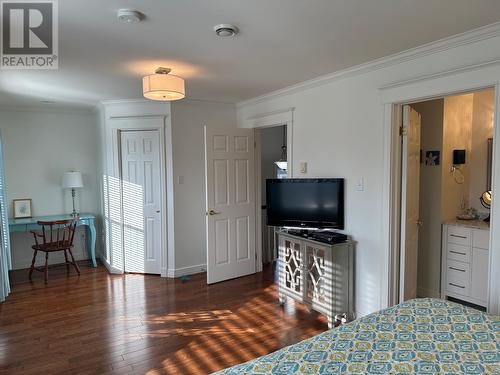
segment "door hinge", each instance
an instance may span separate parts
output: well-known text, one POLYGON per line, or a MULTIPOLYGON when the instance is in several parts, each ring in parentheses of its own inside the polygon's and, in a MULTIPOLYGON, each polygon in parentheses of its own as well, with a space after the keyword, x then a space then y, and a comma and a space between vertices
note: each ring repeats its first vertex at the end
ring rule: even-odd
POLYGON ((256 141, 254 141, 254 148, 256 148, 256 141))
POLYGON ((407 127, 401 126, 400 127, 399 131, 400 135, 401 136, 407 136, 407 127))

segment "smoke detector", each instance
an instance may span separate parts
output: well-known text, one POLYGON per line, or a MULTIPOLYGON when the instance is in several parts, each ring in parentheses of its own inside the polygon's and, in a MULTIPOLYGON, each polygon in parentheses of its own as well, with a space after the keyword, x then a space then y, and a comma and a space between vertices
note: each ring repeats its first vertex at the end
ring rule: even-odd
POLYGON ((237 27, 233 25, 229 24, 221 24, 214 26, 214 30, 218 37, 232 37, 238 34, 239 31, 237 27))
POLYGON ((136 23, 140 22, 144 17, 144 15, 140 12, 135 10, 129 9, 120 9, 119 11, 118 9, 117 17, 119 21, 125 23, 129 24, 136 23))

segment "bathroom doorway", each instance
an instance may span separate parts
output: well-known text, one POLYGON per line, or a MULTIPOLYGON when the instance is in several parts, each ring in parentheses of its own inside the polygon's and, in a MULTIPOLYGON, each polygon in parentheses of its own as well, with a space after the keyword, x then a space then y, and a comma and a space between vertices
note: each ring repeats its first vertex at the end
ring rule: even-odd
POLYGON ((492 143, 494 123, 495 99, 494 88, 428 100, 403 106, 401 135, 402 149, 401 168, 402 172, 401 191, 401 247, 399 267, 399 300, 405 300, 418 297, 444 298, 484 308, 488 305, 489 235, 489 206, 491 202, 491 187, 492 143))

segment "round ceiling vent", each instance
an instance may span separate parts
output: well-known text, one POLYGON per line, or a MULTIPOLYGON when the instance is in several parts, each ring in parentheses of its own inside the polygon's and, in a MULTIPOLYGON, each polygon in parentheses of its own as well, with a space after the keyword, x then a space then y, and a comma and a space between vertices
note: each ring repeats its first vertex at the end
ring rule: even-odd
POLYGON ((144 15, 140 12, 135 10, 129 9, 120 9, 119 11, 118 9, 117 17, 119 21, 125 23, 129 24, 136 23, 140 22, 144 17, 144 15))
POLYGON ((218 37, 231 37, 237 35, 239 31, 237 27, 233 25, 229 24, 221 24, 214 26, 214 30, 218 37))

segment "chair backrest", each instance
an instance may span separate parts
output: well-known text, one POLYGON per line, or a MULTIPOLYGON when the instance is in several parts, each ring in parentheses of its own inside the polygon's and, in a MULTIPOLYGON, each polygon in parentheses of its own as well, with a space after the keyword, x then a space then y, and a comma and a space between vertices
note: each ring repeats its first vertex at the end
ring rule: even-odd
POLYGON ((45 221, 39 221, 36 223, 42 227, 42 233, 43 244, 65 244, 69 246, 73 245, 75 231, 78 218, 74 218, 72 219, 63 220, 45 221))

